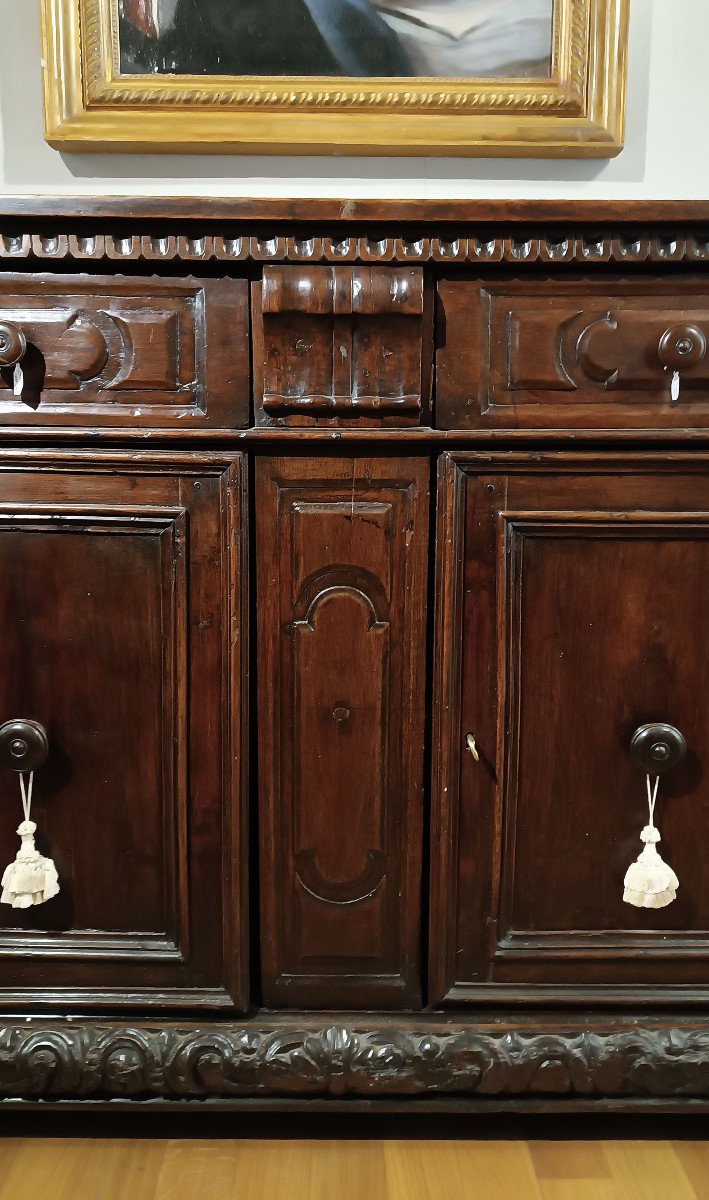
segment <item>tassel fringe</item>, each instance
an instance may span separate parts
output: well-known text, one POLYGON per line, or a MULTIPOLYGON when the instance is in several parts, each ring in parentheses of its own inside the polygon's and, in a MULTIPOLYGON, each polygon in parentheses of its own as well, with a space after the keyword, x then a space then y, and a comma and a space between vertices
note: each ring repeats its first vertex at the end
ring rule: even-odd
POLYGON ((654 812, 660 778, 656 778, 653 790, 648 775, 647 784, 650 823, 644 827, 641 834, 644 847, 637 859, 628 869, 625 875, 623 901, 638 908, 657 909, 665 907, 675 900, 679 881, 674 871, 662 858, 656 848, 662 837, 654 824, 654 812))

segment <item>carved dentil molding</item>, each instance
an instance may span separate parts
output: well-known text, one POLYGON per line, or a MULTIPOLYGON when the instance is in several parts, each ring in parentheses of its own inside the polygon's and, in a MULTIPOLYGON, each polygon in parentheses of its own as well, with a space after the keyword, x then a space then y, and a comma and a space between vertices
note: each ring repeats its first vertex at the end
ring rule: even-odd
POLYGON ((149 1098, 234 1097, 409 1097, 425 1094, 475 1097, 642 1098, 709 1097, 709 1029, 623 1029, 604 1032, 537 1033, 518 1030, 483 1030, 407 1031, 390 1026, 371 1029, 336 1026, 306 1029, 297 1025, 269 1028, 213 1024, 189 1028, 31 1022, 0 1028, 0 1095, 6 1099, 49 1096, 149 1098))
POLYGON ((34 233, 30 229, 0 233, 0 259, 9 265, 14 261, 31 258, 54 261, 165 262, 238 262, 417 263, 483 264, 510 263, 520 266, 666 263, 671 264, 709 262, 709 229, 666 228, 641 232, 620 227, 598 230, 573 228, 558 234, 529 235, 518 230, 454 230, 434 236, 419 235, 408 228, 401 236, 380 238, 347 234, 267 232, 255 236, 229 231, 199 235, 191 221, 185 233, 172 233, 162 236, 135 233, 111 234, 99 231, 79 235, 57 228, 56 232, 34 233))

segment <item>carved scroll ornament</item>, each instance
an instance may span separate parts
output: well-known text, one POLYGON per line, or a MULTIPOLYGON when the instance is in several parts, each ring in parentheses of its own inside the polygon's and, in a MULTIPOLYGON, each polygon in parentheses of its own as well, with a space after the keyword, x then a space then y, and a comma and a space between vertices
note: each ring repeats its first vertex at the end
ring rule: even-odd
POLYGON ((709 1098, 709 1030, 624 1028, 600 1032, 544 1033, 511 1029, 458 1029, 406 1031, 389 1025, 370 1029, 333 1025, 313 1029, 296 1025, 269 1028, 213 1024, 194 1028, 68 1024, 33 1022, 0 1029, 0 1093, 4 1098, 77 1096, 146 1098, 241 1097, 278 1096, 381 1097, 433 1095, 477 1098, 512 1097, 579 1099, 688 1097, 709 1098))

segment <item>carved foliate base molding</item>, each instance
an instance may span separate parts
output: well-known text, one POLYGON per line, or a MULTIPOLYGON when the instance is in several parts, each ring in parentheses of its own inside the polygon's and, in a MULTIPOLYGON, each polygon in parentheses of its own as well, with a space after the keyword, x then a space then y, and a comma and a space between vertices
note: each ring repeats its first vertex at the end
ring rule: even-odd
POLYGON ((169 1099, 276 1097, 382 1098, 431 1097, 582 1099, 709 1098, 709 1028, 624 1028, 555 1032, 530 1028, 434 1026, 407 1031, 391 1023, 375 1028, 298 1024, 267 1027, 243 1025, 155 1026, 31 1021, 0 1027, 0 1096, 6 1100, 26 1098, 169 1099))

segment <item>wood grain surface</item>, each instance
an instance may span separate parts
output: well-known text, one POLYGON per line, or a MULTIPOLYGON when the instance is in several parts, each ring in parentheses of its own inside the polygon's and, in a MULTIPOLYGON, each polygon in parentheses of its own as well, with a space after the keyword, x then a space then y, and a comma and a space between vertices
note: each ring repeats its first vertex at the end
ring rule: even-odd
POLYGON ((415 1138, 283 1138, 210 1139, 166 1138, 6 1138, 0 1145, 0 1200, 34 1200, 38 1194, 57 1200, 266 1200, 287 1195, 288 1200, 421 1200, 618 1200, 705 1200, 709 1195, 709 1144, 700 1140, 653 1140, 609 1137, 578 1140, 415 1138))
POLYGON ((429 463, 427 459, 263 458, 256 465, 257 624, 259 640, 261 935, 263 994, 266 1005, 398 1007, 419 1003, 420 875, 422 829, 425 593, 429 463))

